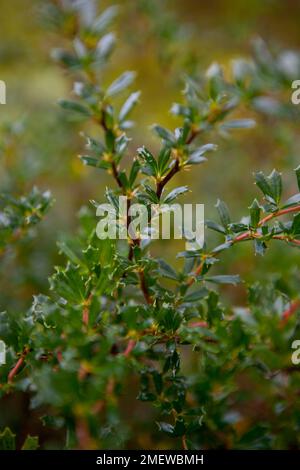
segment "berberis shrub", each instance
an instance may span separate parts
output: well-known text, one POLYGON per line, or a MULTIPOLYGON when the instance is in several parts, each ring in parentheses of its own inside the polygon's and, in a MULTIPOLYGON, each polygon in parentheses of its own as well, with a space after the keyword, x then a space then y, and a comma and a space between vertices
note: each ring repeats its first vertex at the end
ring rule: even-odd
MULTIPOLYGON (((238 252, 241 244, 252 243, 254 256, 276 248, 278 243, 287 243, 292 251, 300 247, 300 193, 287 194, 283 191, 281 173, 274 169, 268 176, 259 171, 254 175, 258 193, 240 220, 234 220, 225 202, 217 200, 218 221, 206 220, 206 242, 203 247, 179 252, 181 270, 150 254, 155 241, 129 237, 127 241, 99 239, 96 234, 96 201, 80 212, 80 226, 77 236, 69 243, 59 243, 67 264, 56 268, 51 278, 49 295, 36 295, 29 312, 1 312, 0 336, 7 348, 6 364, 1 366, 1 396, 25 391, 31 395, 31 408, 39 415, 44 425, 55 429, 63 448, 127 448, 134 432, 147 425, 143 432, 156 448, 253 448, 258 449, 299 447, 300 416, 297 401, 300 386, 299 371, 292 361, 292 344, 299 336, 299 276, 295 270, 290 280, 277 278, 267 283, 248 286, 248 299, 246 308, 223 307, 218 284, 235 284, 242 282, 238 273, 222 274, 222 256, 233 251, 238 252), (139 416, 134 417, 127 410, 134 406, 139 416)), ((151 220, 150 206, 174 201, 189 189, 183 185, 169 191, 168 184, 175 175, 191 167, 195 170, 210 157, 209 151, 221 152, 211 141, 216 132, 235 138, 237 130, 254 126, 253 119, 239 119, 238 109, 243 106, 255 113, 270 113, 276 119, 294 118, 294 107, 280 102, 284 90, 290 86, 290 77, 279 61, 271 56, 261 40, 256 40, 253 60, 235 60, 228 78, 216 63, 199 79, 186 77, 182 102, 173 105, 171 111, 181 123, 174 131, 155 124, 152 129, 161 143, 158 153, 140 145, 132 155, 133 144, 128 136, 132 124, 131 115, 140 98, 140 91, 127 92, 134 80, 134 72, 126 71, 105 87, 105 68, 115 46, 115 35, 107 30, 117 11, 113 6, 92 17, 86 14, 84 3, 72 7, 72 2, 51 2, 47 12, 48 18, 60 36, 63 48, 54 50, 52 56, 74 78, 73 100, 63 99, 59 103, 72 117, 92 122, 93 135, 83 134, 87 149, 79 156, 83 164, 105 171, 111 176, 111 187, 106 189, 105 196, 118 212, 118 195, 128 196, 127 210, 137 201, 149 207, 149 224, 151 220)), ((38 221, 51 204, 50 195, 35 191, 20 200, 8 197, 1 210, 1 249, 22 235, 28 225, 38 221)), ((14 431, 6 428, 1 435, 2 448, 15 447, 14 431)), ((28 437, 24 448, 36 448, 39 440, 28 437)), ((300 168, 296 168, 295 179, 300 191, 300 168)), ((94 199, 103 197, 101 189, 94 199)))

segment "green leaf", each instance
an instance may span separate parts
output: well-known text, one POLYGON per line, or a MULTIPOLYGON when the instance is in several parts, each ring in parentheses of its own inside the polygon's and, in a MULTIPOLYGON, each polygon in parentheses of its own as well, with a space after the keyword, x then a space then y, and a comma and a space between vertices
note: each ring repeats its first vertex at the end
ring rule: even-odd
POLYGON ((231 241, 227 241, 229 242, 226 242, 218 246, 212 250, 212 253, 217 253, 229 248, 232 246, 232 242, 231 241))
POLYGON ((72 263, 80 265, 82 264, 82 262, 80 258, 78 256, 66 242, 62 241, 57 243, 58 246, 61 254, 62 252, 72 263))
MULTIPOLYGON (((115 138, 113 130, 114 126, 114 109, 112 105, 105 105, 107 106, 103 107, 102 114, 102 119, 104 122, 107 131, 108 128, 109 132, 106 131, 106 135, 107 134, 111 133, 115 138)), ((113 147, 110 147, 107 143, 107 136, 105 136, 106 140, 106 144, 109 149, 113 151, 113 147)))
POLYGON ((149 198, 149 200, 155 204, 159 203, 159 198, 157 196, 156 192, 149 186, 145 184, 144 183, 144 188, 149 198))
POLYGON ((295 205, 300 204, 300 193, 298 193, 288 199, 284 204, 282 207, 282 208, 286 208, 295 205))
POLYGON ((103 160, 101 160, 98 158, 87 155, 79 155, 80 160, 84 163, 82 164, 89 166, 102 169, 107 169, 111 167, 110 163, 103 160))
POLYGON ((65 100, 61 100, 60 99, 59 104, 63 109, 73 112, 78 113, 84 117, 88 117, 92 115, 91 114, 90 110, 86 107, 79 103, 74 101, 65 100))
POLYGON ((169 162, 171 154, 171 149, 168 147, 163 147, 159 153, 158 158, 158 171, 161 177, 162 176, 163 176, 169 168, 169 162))
POLYGON ((271 174, 266 178, 262 172, 256 173, 255 177, 257 186, 260 188, 267 200, 273 203, 277 204, 280 202, 282 190, 282 182, 280 173, 275 170, 273 170, 271 174))
POLYGON ((176 142, 174 134, 170 131, 169 130, 158 125, 153 125, 152 128, 158 136, 166 142, 172 145, 174 145, 176 142))
POLYGON ((207 144, 203 145, 192 152, 189 157, 187 161, 188 164, 194 164, 201 163, 207 159, 203 156, 206 152, 213 151, 217 149, 217 145, 209 143, 210 144, 207 144))
POLYGON ((238 223, 233 223, 229 224, 229 227, 230 231, 235 232, 233 233, 238 233, 249 230, 248 229, 248 224, 245 224, 240 222, 238 223))
POLYGON ((110 85, 106 91, 106 96, 109 97, 113 96, 119 93, 125 89, 134 81, 135 77, 135 73, 131 71, 127 71, 122 74, 110 85))
POLYGON ((214 276, 204 277, 205 280, 206 281, 218 284, 231 284, 235 285, 241 282, 240 276, 238 275, 216 275, 214 276))
POLYGON ((123 105, 119 113, 119 117, 118 118, 120 122, 124 121, 133 109, 134 107, 137 103, 139 99, 140 95, 140 91, 138 91, 133 93, 127 98, 127 99, 123 105))
POLYGON ((126 189, 130 188, 129 187, 129 182, 127 178, 127 176, 125 170, 121 170, 123 171, 119 172, 119 178, 121 182, 123 187, 126 189))
POLYGON ((191 119, 192 115, 192 111, 190 107, 181 105, 182 104, 174 103, 171 108, 170 112, 175 115, 182 116, 187 117, 185 118, 191 119))
POLYGON ((174 431, 174 436, 179 437, 183 436, 186 432, 186 427, 183 419, 182 418, 178 418, 180 419, 177 419, 175 424, 174 431))
POLYGON ((23 445, 21 450, 34 450, 38 449, 39 445, 39 440, 37 436, 32 436, 28 435, 23 445))
POLYGON ((257 254, 263 256, 265 253, 267 247, 266 246, 265 242, 261 240, 257 239, 254 240, 255 254, 257 254))
POLYGON ((163 389, 163 380, 162 376, 158 371, 154 370, 151 372, 155 388, 157 394, 160 395, 163 389))
POLYGON ((146 164, 146 168, 153 177, 157 174, 157 162, 151 152, 143 146, 143 147, 137 149, 138 156, 139 156, 142 161, 146 164))
POLYGON ((164 260, 162 259, 158 259, 159 267, 159 271, 160 273, 163 277, 175 280, 178 280, 178 275, 176 271, 164 260))
POLYGON ((270 175, 268 177, 269 183, 270 181, 270 186, 273 198, 278 205, 279 203, 281 198, 282 190, 282 181, 281 174, 274 169, 270 175))
POLYGON ((294 216, 292 226, 290 232, 292 235, 296 236, 296 237, 300 235, 300 213, 294 216))
POLYGON ((96 156, 101 156, 105 153, 106 149, 104 145, 101 141, 95 139, 89 136, 86 136, 87 141, 86 146, 86 148, 93 152, 96 156))
POLYGON ((227 206, 224 202, 219 199, 217 202, 216 207, 218 211, 221 222, 224 228, 228 228, 227 227, 230 223, 230 218, 229 211, 227 206))
POLYGON ((137 397, 138 400, 145 402, 151 402, 156 400, 156 395, 150 392, 142 391, 140 391, 137 397))
POLYGON ((237 120, 233 120, 225 122, 221 127, 225 129, 240 129, 251 128, 255 127, 256 124, 254 120, 252 119, 235 119, 237 120))
POLYGON ((299 192, 300 190, 300 164, 295 170, 297 181, 299 192))
POLYGON ((79 58, 74 54, 70 54, 70 53, 64 50, 59 48, 56 48, 52 50, 51 55, 53 59, 53 60, 61 62, 64 65, 69 68, 73 68, 76 69, 81 67, 81 62, 79 58))
POLYGON ((12 433, 12 432, 7 426, 1 434, 0 432, 0 450, 15 450, 16 448, 16 444, 15 439, 16 435, 12 433))
POLYGON ((174 434, 174 426, 168 423, 164 422, 160 422, 158 423, 157 423, 159 427, 160 431, 162 431, 167 434, 173 436, 174 434))
POLYGON ((185 145, 189 134, 190 132, 190 123, 186 122, 185 122, 183 126, 183 127, 176 128, 174 133, 178 145, 181 146, 185 145))
POLYGON ((139 172, 140 168, 140 164, 138 160, 136 159, 134 159, 131 169, 129 177, 129 184, 131 188, 132 188, 139 172))
POLYGON ((249 207, 250 211, 250 218, 251 226, 255 228, 257 227, 260 220, 261 208, 257 200, 255 198, 251 206, 249 207))
POLYGON ((117 155, 123 155, 127 148, 130 141, 130 138, 127 137, 125 133, 122 133, 115 141, 115 151, 117 155))
POLYGON ((223 234, 226 234, 226 231, 223 226, 220 225, 215 222, 210 220, 206 220, 205 223, 206 226, 210 229, 223 234))
POLYGON ((198 250, 189 250, 191 251, 187 251, 179 252, 176 257, 179 258, 191 258, 191 259, 200 257, 200 251, 198 250))
POLYGON ((162 308, 159 312, 157 316, 158 323, 167 331, 171 331, 175 332, 179 327, 182 321, 182 317, 179 312, 175 311, 171 308, 162 308))
POLYGON ((256 185, 259 187, 265 196, 269 196, 273 198, 272 191, 270 186, 264 174, 260 171, 255 174, 256 185))
POLYGON ((101 38, 97 45, 96 50, 96 58, 99 59, 107 59, 113 51, 116 41, 115 35, 113 33, 109 33, 107 34, 101 38))
POLYGON ((186 295, 185 296, 183 299, 184 302, 194 302, 202 299, 207 296, 208 292, 207 288, 205 287, 201 287, 196 290, 186 295))
POLYGON ((177 188, 176 188, 169 193, 164 199, 163 201, 165 204, 169 204, 173 201, 180 195, 185 193, 189 191, 188 187, 186 186, 182 186, 177 188))
POLYGON ((104 12, 99 16, 95 19, 92 25, 92 30, 99 34, 103 32, 110 24, 116 16, 118 12, 118 7, 115 5, 113 5, 104 10, 104 12))
POLYGON ((210 291, 207 300, 207 304, 208 310, 207 315, 208 321, 210 325, 213 324, 214 320, 219 320, 221 319, 223 315, 223 311, 219 304, 219 298, 218 294, 214 291, 210 291))
POLYGON ((51 277, 50 281, 51 289, 55 290, 58 295, 74 304, 79 304, 85 300, 86 296, 86 288, 84 279, 81 274, 78 266, 75 266, 69 263, 66 269, 57 268, 56 273, 51 277))

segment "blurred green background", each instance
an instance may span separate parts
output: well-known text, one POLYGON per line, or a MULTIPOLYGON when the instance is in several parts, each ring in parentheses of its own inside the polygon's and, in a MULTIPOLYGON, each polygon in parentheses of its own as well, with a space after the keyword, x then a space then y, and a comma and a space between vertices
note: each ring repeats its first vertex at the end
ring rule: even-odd
MULTIPOLYGON (((78 223, 77 212, 92 199, 103 202, 105 186, 113 184, 105 173, 84 167, 76 156, 83 150, 83 139, 78 135, 83 125, 69 120, 57 104, 58 98, 71 96, 72 81, 50 58, 51 48, 59 46, 57 36, 48 26, 43 13, 45 2, 37 0, 0 0, 0 79, 5 81, 7 86, 7 104, 0 106, 1 147, 0 166, 0 190, 21 194, 35 185, 42 189, 50 189, 57 201, 44 221, 36 227, 35 232, 6 253, 0 260, 1 289, 0 310, 13 310, 26 311, 30 306, 33 294, 40 292, 48 293, 48 277, 53 271, 53 266, 61 261, 55 242, 61 237, 75 234, 78 223)), ((300 2, 295 0, 272 0, 244 2, 237 0, 184 1, 176 0, 123 0, 120 4, 120 14, 114 28, 118 38, 118 44, 106 76, 107 83, 125 69, 138 71, 135 88, 142 91, 141 102, 134 113, 135 125, 130 151, 133 156, 138 146, 145 145, 154 150, 159 147, 150 130, 150 125, 156 122, 173 129, 178 123, 169 112, 172 102, 180 100, 183 73, 196 74, 204 70, 214 61, 219 61, 226 69, 231 59, 250 55, 252 38, 260 35, 274 52, 282 49, 300 50, 299 18, 300 14, 300 2)), ((216 217, 214 206, 218 197, 226 201, 235 221, 243 215, 253 199, 258 193, 253 183, 253 171, 262 170, 268 173, 275 167, 284 174, 286 197, 296 192, 293 170, 299 163, 300 141, 297 123, 259 116, 246 110, 245 117, 255 117, 258 124, 255 129, 235 131, 231 140, 213 136, 209 141, 217 142, 219 147, 206 164, 189 173, 179 173, 172 184, 190 184, 192 191, 183 201, 205 203, 206 217, 216 217)), ((277 242, 264 258, 254 256, 252 246, 241 245, 225 254, 220 273, 240 274, 248 284, 256 279, 265 280, 265 274, 289 276, 290 264, 299 264, 300 254, 277 242)), ((162 253, 175 264, 175 253, 183 248, 183 242, 156 242, 153 252, 162 253)), ((242 287, 226 287, 224 292, 228 302, 244 306, 246 288, 242 287)), ((23 412, 16 407, 15 421, 23 412)), ((107 6, 113 2, 102 1, 100 5, 107 6)), ((286 93, 285 99, 288 103, 291 97, 286 93)))

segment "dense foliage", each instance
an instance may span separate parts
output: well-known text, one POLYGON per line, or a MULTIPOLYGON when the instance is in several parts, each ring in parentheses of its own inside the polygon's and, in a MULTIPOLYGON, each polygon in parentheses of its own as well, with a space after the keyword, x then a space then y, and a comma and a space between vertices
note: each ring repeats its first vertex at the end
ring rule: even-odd
MULTIPOLYGON (((295 269, 290 279, 274 278, 266 285, 256 284, 248 287, 247 307, 224 307, 217 285, 241 283, 238 273, 224 274, 214 273, 216 263, 221 264, 223 253, 238 250, 241 243, 253 243, 254 255, 263 255, 266 249, 276 249, 276 243, 285 243, 296 251, 300 244, 300 193, 284 195, 281 173, 274 170, 267 176, 262 172, 256 172, 257 195, 241 219, 233 219, 224 201, 217 200, 218 221, 206 220, 206 242, 203 247, 179 252, 177 256, 182 260, 181 270, 150 254, 154 241, 138 238, 125 241, 99 239, 96 234, 96 201, 80 212, 80 226, 77 236, 58 245, 67 260, 65 265, 57 267, 50 280, 50 295, 36 295, 29 312, 1 312, 0 336, 7 344, 7 364, 1 367, 1 395, 19 391, 31 393, 31 408, 38 410, 44 425, 52 427, 65 436, 65 448, 125 448, 132 437, 131 418, 123 410, 123 404, 138 399, 141 403, 139 409, 153 434, 156 425, 160 432, 155 438, 156 446, 191 449, 208 448, 291 448, 299 446, 300 415, 297 400, 299 385, 299 369, 291 363, 291 344, 299 335, 298 297, 299 275, 295 269), (138 377, 140 391, 134 395, 138 377)), ((155 124, 152 129, 160 141, 160 149, 157 153, 145 147, 139 147, 134 154, 128 152, 131 115, 140 98, 140 91, 126 92, 134 80, 134 73, 128 70, 106 85, 104 70, 115 46, 115 35, 107 31, 118 10, 113 5, 97 16, 84 5, 75 7, 65 1, 64 7, 53 1, 47 10, 48 20, 56 29, 64 46, 52 54, 72 78, 74 100, 62 99, 59 104, 75 119, 91 122, 92 135, 83 134, 87 149, 79 156, 84 164, 105 171, 111 176, 112 187, 105 190, 106 199, 119 211, 117 196, 126 195, 129 201, 127 211, 134 202, 146 203, 151 220, 150 206, 172 202, 189 190, 187 186, 181 186, 168 190, 167 185, 177 174, 206 162, 211 151, 220 152, 211 141, 216 132, 234 139, 236 130, 255 126, 253 119, 239 118, 239 110, 246 107, 252 113, 268 114, 282 120, 295 118, 295 107, 280 101, 291 80, 290 69, 283 66, 283 61, 272 57, 262 41, 256 40, 253 59, 235 60, 228 78, 219 65, 214 63, 199 79, 186 77, 182 102, 173 105, 171 111, 180 123, 174 131, 155 124)), ((6 194, 1 203, 0 249, 16 240, 43 216, 51 204, 50 194, 33 189, 29 195, 16 199, 6 194)), ((13 434, 6 429, 2 435, 3 447, 15 446, 13 434)), ((23 446, 36 447, 37 441, 29 436, 23 446)), ((295 181, 300 192, 300 167, 295 170, 295 181)), ((295 55, 289 60, 299 67, 299 57, 295 55)), ((95 198, 102 198, 101 188, 95 198)))

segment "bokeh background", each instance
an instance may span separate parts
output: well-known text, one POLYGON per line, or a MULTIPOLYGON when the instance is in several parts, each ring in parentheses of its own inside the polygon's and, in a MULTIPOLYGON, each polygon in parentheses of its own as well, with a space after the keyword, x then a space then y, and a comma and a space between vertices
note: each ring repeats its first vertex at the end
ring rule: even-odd
MULTIPOLYGON (((0 107, 0 191, 9 191, 16 195, 24 193, 34 185, 42 189, 50 189, 56 202, 44 221, 36 227, 35 232, 6 253, 1 259, 0 276, 1 287, 0 310, 13 310, 26 311, 30 306, 33 294, 48 292, 48 277, 53 271, 53 266, 62 261, 56 245, 57 240, 74 235, 78 225, 78 211, 92 199, 104 202, 104 189, 112 182, 106 174, 82 166, 77 156, 83 148, 83 139, 78 135, 83 125, 69 120, 57 104, 58 98, 70 98, 71 80, 50 58, 51 48, 59 46, 57 36, 48 24, 44 15, 45 2, 41 0, 0 0, 0 79, 7 83, 7 104, 0 107)), ((130 149, 132 156, 140 145, 145 145, 155 151, 159 143, 152 135, 149 125, 157 123, 172 129, 178 124, 169 112, 172 102, 180 100, 183 73, 196 74, 204 70, 214 61, 218 61, 226 68, 232 59, 250 55, 252 39, 260 35, 275 53, 281 49, 300 50, 300 35, 299 30, 300 2, 296 0, 254 0, 247 2, 236 0, 213 0, 207 1, 185 0, 123 0, 120 4, 120 14, 114 26, 118 39, 118 45, 106 73, 107 83, 125 69, 138 71, 135 88, 142 91, 141 102, 134 114, 136 124, 130 149)), ((239 220, 258 192, 253 183, 253 171, 262 170, 268 173, 275 167, 283 173, 286 196, 296 192, 293 170, 300 162, 299 121, 279 121, 275 118, 256 115, 247 110, 245 117, 255 117, 257 124, 255 129, 235 131, 231 139, 214 136, 212 140, 220 146, 206 164, 189 173, 179 174, 173 184, 190 184, 192 192, 186 197, 185 202, 205 203, 206 217, 216 217, 215 205, 217 198, 225 199, 235 220, 239 220)), ((265 280, 266 272, 273 276, 289 276, 290 264, 299 264, 300 254, 275 241, 273 247, 263 258, 253 256, 253 249, 247 244, 230 251, 230 257, 225 254, 220 274, 240 274, 247 284, 257 279, 265 280)), ((14 410, 4 401, 1 406, 0 428, 9 421, 14 428, 33 427, 27 423, 28 402, 23 398, 14 402, 14 410)), ((162 253, 176 265, 175 253, 184 247, 178 242, 161 241, 156 244, 154 251, 162 253)), ((245 305, 246 286, 234 287, 226 287, 224 291, 228 304, 245 305)), ((101 0, 103 7, 112 3, 101 0)), ((284 98, 287 102, 291 99, 288 92, 284 98)))

